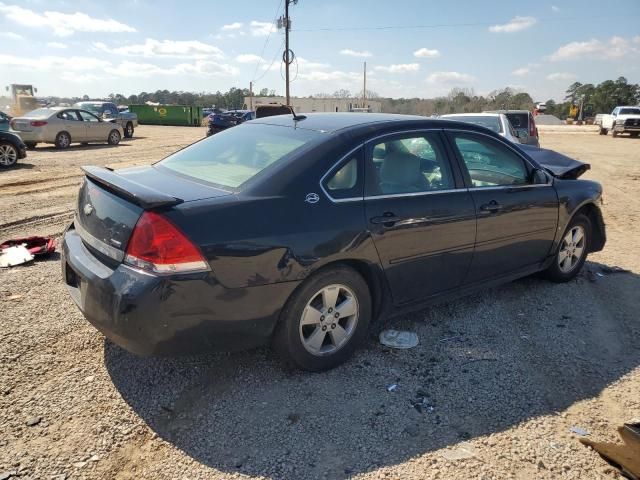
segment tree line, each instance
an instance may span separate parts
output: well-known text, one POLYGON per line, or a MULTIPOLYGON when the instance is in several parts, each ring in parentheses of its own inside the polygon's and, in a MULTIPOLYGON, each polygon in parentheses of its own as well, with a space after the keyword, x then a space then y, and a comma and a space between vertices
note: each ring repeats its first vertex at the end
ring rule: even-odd
MULTIPOLYGON (((382 111, 389 113, 415 114, 427 116, 452 113, 469 113, 501 109, 514 109, 533 110, 536 104, 529 93, 508 87, 493 91, 486 95, 477 95, 472 88, 454 88, 446 95, 433 98, 390 98, 382 97, 375 92, 367 90, 366 99, 374 99, 382 103, 382 111)), ((571 105, 582 105, 586 116, 610 112, 616 105, 635 105, 640 103, 640 85, 629 83, 624 76, 614 80, 607 80, 596 85, 576 82, 567 87, 564 102, 556 102, 552 99, 546 100, 547 112, 562 119, 568 117, 571 105)), ((232 87, 227 92, 193 92, 160 90, 127 96, 117 93, 110 94, 106 99, 120 105, 141 104, 148 102, 164 104, 189 105, 208 107, 214 106, 225 109, 237 109, 244 108, 244 98, 250 95, 249 89, 232 87)), ((308 97, 313 98, 352 98, 356 104, 362 101, 362 91, 353 94, 348 90, 343 89, 328 93, 318 93, 308 97)), ((72 104, 78 101, 91 100, 89 96, 85 95, 81 97, 48 97, 52 104, 72 104)), ((276 92, 265 88, 253 94, 257 96, 276 96, 276 92)))

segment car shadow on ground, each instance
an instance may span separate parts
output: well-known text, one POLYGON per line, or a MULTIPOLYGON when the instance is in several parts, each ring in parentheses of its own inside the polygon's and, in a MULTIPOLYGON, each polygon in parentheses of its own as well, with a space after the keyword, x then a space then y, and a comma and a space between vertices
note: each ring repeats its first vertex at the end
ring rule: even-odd
POLYGON ((8 172, 23 169, 30 169, 34 168, 34 165, 30 163, 25 163, 24 160, 18 160, 17 163, 10 167, 6 168, 0 168, 0 172, 8 172))
POLYGON ((640 330, 634 316, 640 307, 640 277, 634 273, 618 271, 590 261, 577 279, 565 284, 553 284, 535 276, 398 319, 392 326, 418 332, 420 346, 406 351, 389 350, 372 337, 348 364, 318 375, 288 369, 266 348, 243 353, 203 355, 173 359, 137 357, 106 341, 104 354, 107 370, 123 398, 159 436, 199 462, 219 470, 273 478, 343 478, 408 461, 412 457, 506 429, 539 416, 561 412, 580 400, 592 398, 640 364, 640 350, 636 345, 640 330), (398 385, 393 392, 386 389, 391 384, 398 385))
POLYGON ((124 146, 130 146, 127 144, 122 142, 117 145, 110 145, 106 143, 102 144, 89 144, 85 145, 79 144, 73 144, 65 149, 59 149, 53 145, 43 146, 37 146, 36 149, 30 149, 29 152, 39 151, 52 152, 56 151, 62 153, 66 151, 71 151, 94 150, 108 148, 116 148, 124 146))

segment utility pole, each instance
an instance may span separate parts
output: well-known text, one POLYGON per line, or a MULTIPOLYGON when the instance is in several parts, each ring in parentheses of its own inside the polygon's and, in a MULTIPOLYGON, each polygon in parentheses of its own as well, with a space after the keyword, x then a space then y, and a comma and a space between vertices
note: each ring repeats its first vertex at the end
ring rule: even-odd
POLYGON ((289 46, 289 35, 291 27, 291 23, 289 15, 289 4, 297 4, 297 0, 285 0, 285 15, 279 19, 278 26, 280 27, 284 27, 285 31, 285 50, 283 54, 283 60, 285 64, 286 99, 286 104, 290 106, 290 65, 294 59, 294 55, 289 46))
POLYGON ((363 103, 362 107, 365 108, 366 108, 366 62, 365 60, 364 65, 363 88, 363 103))
POLYGON ((250 98, 249 102, 250 104, 249 109, 252 110, 253 110, 253 91, 252 89, 253 83, 251 80, 250 85, 250 89, 249 87, 250 94, 249 98, 250 98))

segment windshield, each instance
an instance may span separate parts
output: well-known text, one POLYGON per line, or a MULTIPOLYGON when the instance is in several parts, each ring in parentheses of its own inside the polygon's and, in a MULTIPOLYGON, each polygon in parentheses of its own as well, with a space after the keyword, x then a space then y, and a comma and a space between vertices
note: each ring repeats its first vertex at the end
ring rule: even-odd
POLYGON ((623 108, 621 109, 620 110, 620 115, 640 115, 640 108, 623 108))
POLYGON ((488 116, 455 116, 445 117, 450 119, 473 124, 481 126, 489 129, 497 133, 502 133, 502 128, 501 123, 498 117, 488 116))
POLYGON ((96 103, 80 103, 73 105, 75 106, 86 110, 91 112, 92 113, 96 114, 100 114, 102 110, 102 104, 96 103))
POLYGON ((320 133, 308 130, 260 124, 243 124, 219 133, 177 152, 157 164, 161 166, 190 177, 208 182, 222 187, 237 188, 266 168, 299 149, 306 144, 320 137, 320 133))

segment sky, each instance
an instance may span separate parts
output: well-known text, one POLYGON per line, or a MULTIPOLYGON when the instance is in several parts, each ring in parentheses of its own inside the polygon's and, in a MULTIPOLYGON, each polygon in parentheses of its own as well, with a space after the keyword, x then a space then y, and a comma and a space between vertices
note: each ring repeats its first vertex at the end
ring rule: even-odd
MULTIPOLYGON (((347 89, 354 93, 361 91, 363 62, 367 61, 367 88, 382 96, 430 98, 448 93, 452 87, 471 88, 479 95, 508 86, 531 93, 535 101, 561 100, 568 85, 575 81, 595 83, 625 75, 630 82, 640 83, 640 0, 617 0, 613 3, 596 0, 477 1, 473 0, 300 0, 290 7, 292 48, 296 58, 292 66, 291 95, 301 96, 347 89)), ((282 55, 285 34, 274 25, 274 19, 283 14, 284 0, 208 0, 181 2, 162 0, 19 0, 0 0, 0 87, 15 83, 29 83, 38 88, 38 96, 77 96, 104 97, 111 93, 134 94, 162 89, 201 92, 225 91, 234 86, 247 88, 253 80, 255 93, 264 87, 284 94, 282 55)))

